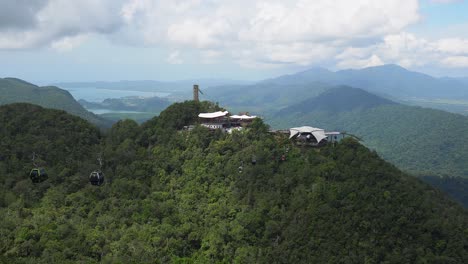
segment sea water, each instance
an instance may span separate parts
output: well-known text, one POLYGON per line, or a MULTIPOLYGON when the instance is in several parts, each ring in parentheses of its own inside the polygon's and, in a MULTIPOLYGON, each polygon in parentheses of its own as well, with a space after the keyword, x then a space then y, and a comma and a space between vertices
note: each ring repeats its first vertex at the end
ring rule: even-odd
MULTIPOLYGON (((119 98, 131 96, 146 97, 156 97, 154 96, 162 97, 166 97, 171 93, 157 92, 146 92, 142 91, 122 90, 104 89, 92 87, 81 87, 79 88, 70 88, 65 90, 70 92, 73 97, 77 100, 83 99, 89 102, 101 102, 109 98, 119 98)), ((85 109, 95 114, 116 113, 140 113, 142 112, 130 111, 122 111, 106 109, 85 109)))
POLYGON ((90 87, 83 87, 81 88, 71 88, 67 89, 72 95, 76 100, 83 99, 90 102, 101 102, 106 99, 111 98, 120 98, 129 96, 150 97, 156 97, 154 96, 162 97, 166 97, 171 93, 157 92, 131 91, 132 90, 119 90, 105 89, 90 87))

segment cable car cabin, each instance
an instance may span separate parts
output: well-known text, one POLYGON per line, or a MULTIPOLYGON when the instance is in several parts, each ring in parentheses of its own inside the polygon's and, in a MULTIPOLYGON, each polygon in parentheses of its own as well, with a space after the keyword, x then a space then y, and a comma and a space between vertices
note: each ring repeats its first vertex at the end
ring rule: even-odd
POLYGON ((103 184, 104 182, 104 175, 101 171, 97 170, 99 171, 94 171, 90 174, 89 179, 89 180, 92 185, 99 186, 103 184))
POLYGON ((39 183, 44 181, 48 179, 48 176, 44 169, 45 168, 33 168, 30 173, 29 175, 33 183, 39 183))

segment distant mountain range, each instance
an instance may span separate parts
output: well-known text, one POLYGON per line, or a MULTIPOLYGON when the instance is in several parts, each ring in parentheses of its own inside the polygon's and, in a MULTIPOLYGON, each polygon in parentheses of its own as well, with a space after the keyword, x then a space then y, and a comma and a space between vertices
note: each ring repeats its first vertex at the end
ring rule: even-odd
POLYGON ((468 77, 443 77, 439 79, 450 81, 455 81, 463 83, 468 85, 468 77))
POLYGON ((410 71, 397 65, 390 64, 386 65, 366 68, 357 70, 343 70, 335 72, 320 68, 316 68, 291 75, 287 75, 262 81, 264 83, 286 85, 310 84, 316 82, 321 82, 333 85, 346 85, 354 87, 361 88, 376 94, 392 98, 404 99, 413 97, 418 98, 435 98, 468 99, 468 84, 461 79, 436 78, 422 73, 410 71))
POLYGON ((211 87, 206 90, 206 99, 217 101, 225 105, 236 108, 245 108, 262 111, 266 109, 270 111, 288 107, 293 102, 315 96, 329 88, 344 85, 363 89, 379 96, 406 104, 423 106, 468 115, 468 79, 460 78, 437 78, 424 74, 407 70, 397 65, 386 65, 382 66, 372 67, 357 70, 344 70, 335 72, 321 68, 313 68, 306 71, 265 80, 249 85, 232 85, 216 87, 211 87))
POLYGON ((47 86, 41 87, 16 78, 0 78, 0 105, 22 102, 36 104, 48 108, 63 110, 69 113, 83 118, 101 127, 107 127, 111 125, 110 122, 84 109, 73 97, 69 92, 54 86, 47 86))
POLYGON ((357 109, 361 110, 365 110, 383 105, 395 105, 396 103, 392 101, 367 92, 361 89, 344 86, 329 89, 317 96, 285 108, 278 112, 279 116, 283 116, 292 113, 297 113, 306 114, 315 111, 323 111, 335 113, 346 111, 352 111, 357 109))
MULTIPOLYGON (((405 170, 418 175, 443 175, 468 177, 468 133, 468 117, 425 108, 403 105, 404 99, 414 95, 420 98, 454 98, 460 100, 468 95, 468 88, 462 79, 436 78, 423 74, 409 71, 396 65, 386 65, 358 70, 347 70, 335 72, 319 68, 299 73, 266 80, 254 84, 213 86, 203 90, 202 100, 218 102, 232 112, 249 111, 253 114, 261 114, 274 128, 284 128, 301 125, 310 125, 332 130, 346 131, 362 137, 365 145, 375 150, 385 158, 405 170)), ((64 109, 77 103, 50 95, 50 103, 40 104, 48 107, 64 109), (55 102, 61 106, 53 107, 55 102)), ((121 100, 107 100, 107 106, 117 110, 128 110, 129 105, 144 105, 140 102, 124 105, 121 100)), ((14 79, 4 81, 30 89, 42 90, 47 89, 14 79)), ((191 94, 192 81, 187 81, 184 93, 191 94)), ((25 98, 40 98, 29 91, 25 98)), ((59 90, 70 98, 69 93, 54 87, 55 90, 59 90)))

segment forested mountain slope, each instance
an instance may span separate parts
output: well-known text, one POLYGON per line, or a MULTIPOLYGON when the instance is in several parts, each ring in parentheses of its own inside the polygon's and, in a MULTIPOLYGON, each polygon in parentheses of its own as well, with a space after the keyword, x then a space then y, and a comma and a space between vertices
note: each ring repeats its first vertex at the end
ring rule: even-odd
POLYGON ((69 113, 83 118, 99 126, 110 126, 110 122, 93 114, 93 113, 87 111, 75 100, 69 92, 54 86, 50 86, 40 87, 16 78, 0 78, 0 105, 23 102, 26 103, 30 103, 42 106, 48 108, 64 110, 69 113))
POLYGON ((316 126, 330 130, 346 131, 362 138, 366 146, 377 151, 384 158, 404 170, 416 175, 422 175, 455 176, 468 177, 468 117, 443 111, 397 104, 370 94, 364 91, 343 87, 337 90, 331 90, 315 98, 308 99, 296 105, 283 109, 271 117, 271 122, 274 126, 286 128, 303 125, 309 125, 316 126), (336 105, 337 107, 325 108, 330 105, 336 105))
POLYGON ((205 90, 201 98, 206 98, 212 101, 216 101, 224 105, 230 109, 238 109, 241 111, 253 111, 257 113, 267 113, 277 111, 277 110, 300 102, 306 98, 309 98, 318 95, 328 89, 332 88, 332 86, 320 83, 294 84, 285 85, 281 84, 259 83, 258 84, 244 85, 239 85, 212 87, 205 90))
POLYGON ((172 105, 157 117, 140 126, 129 120, 118 122, 100 142, 99 132, 84 122, 61 112, 29 106, 30 111, 24 112, 24 105, 0 106, 0 120, 11 120, 1 129, 2 151, 7 149, 9 154, 0 158, 0 178, 2 198, 0 205, 0 261, 11 263, 70 263, 75 262, 98 263, 155 263, 218 263, 225 262, 248 263, 462 263, 468 262, 468 216, 466 211, 434 189, 416 179, 401 172, 358 143, 350 139, 320 149, 298 148, 285 137, 268 133, 268 128, 257 119, 248 130, 227 134, 197 126, 193 131, 176 131, 185 125, 196 122, 198 111, 221 109, 216 105, 191 101, 172 105), (45 157, 52 157, 45 164, 50 171, 51 180, 33 185, 27 178, 29 159, 27 153, 39 146, 44 146, 45 157), (93 154, 102 151, 107 182, 101 187, 91 186, 85 182, 89 172, 96 167, 92 165, 93 154), (29 142, 35 146, 27 149, 24 142, 29 142), (58 138, 62 144, 52 145, 58 138))
POLYGON ((358 109, 364 110, 383 105, 395 105, 396 103, 367 92, 361 89, 344 86, 334 88, 330 88, 318 96, 305 100, 293 105, 280 110, 279 113, 280 116, 292 113, 308 113, 314 111, 343 112, 358 109))

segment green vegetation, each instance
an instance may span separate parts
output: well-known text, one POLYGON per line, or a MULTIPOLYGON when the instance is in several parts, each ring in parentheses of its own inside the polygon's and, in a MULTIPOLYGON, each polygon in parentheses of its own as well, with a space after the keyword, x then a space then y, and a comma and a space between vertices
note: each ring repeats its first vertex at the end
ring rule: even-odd
POLYGON ((0 105, 2 105, 21 102, 34 104, 49 108, 63 110, 69 113, 83 118, 94 124, 95 124, 101 127, 110 127, 110 122, 99 117, 90 112, 86 111, 72 96, 68 91, 52 86, 40 87, 16 78, 0 78, 0 105))
POLYGON ((129 119, 133 120, 140 124, 160 114, 159 113, 159 112, 154 113, 149 113, 145 112, 141 113, 134 113, 120 112, 116 112, 114 113, 108 113, 100 114, 98 115, 110 121, 116 122, 120 120, 129 119))
MULTIPOLYGON (((357 135, 363 139, 363 144, 370 148, 375 150, 384 158, 402 169, 415 175, 451 176, 468 177, 468 133, 468 117, 443 111, 395 104, 388 104, 377 101, 373 103, 369 102, 372 96, 360 96, 362 106, 355 103, 359 101, 353 96, 356 90, 343 88, 334 92, 328 92, 316 98, 306 100, 297 105, 284 109, 270 118, 272 124, 276 127, 292 127, 306 124, 332 130, 345 131, 357 135), (341 101, 342 105, 333 110, 325 108, 329 105, 334 105, 341 101), (364 106, 374 103, 375 107, 369 108, 364 106)), ((368 93, 362 90, 361 94, 368 93)))
POLYGON ((130 120, 118 121, 103 138, 99 131, 80 119, 59 111, 21 104, 0 107, 0 194, 0 261, 10 263, 293 263, 468 263, 468 214, 462 208, 421 181, 403 173, 351 138, 319 149, 297 147, 285 137, 268 133, 268 127, 257 119, 249 129, 231 134, 210 131, 200 125, 191 131, 179 131, 183 126, 196 122, 198 111, 220 110, 219 106, 207 102, 199 103, 189 101, 175 104, 141 126, 130 120), (27 177, 30 166, 29 155, 33 150, 40 154, 42 164, 48 169, 50 180, 34 186, 27 177), (95 157, 102 152, 107 183, 100 187, 90 186, 86 178, 96 167, 95 157), (254 155, 257 161, 255 165, 250 162, 254 155))
POLYGON ((444 110, 445 111, 462 114, 464 115, 468 115, 468 101, 466 100, 460 100, 438 99, 429 99, 414 98, 410 99, 402 100, 405 104, 414 105, 431 108, 444 110))

